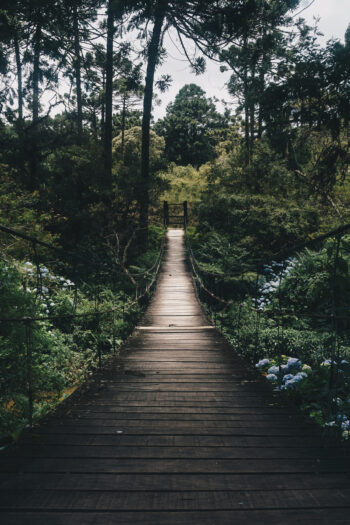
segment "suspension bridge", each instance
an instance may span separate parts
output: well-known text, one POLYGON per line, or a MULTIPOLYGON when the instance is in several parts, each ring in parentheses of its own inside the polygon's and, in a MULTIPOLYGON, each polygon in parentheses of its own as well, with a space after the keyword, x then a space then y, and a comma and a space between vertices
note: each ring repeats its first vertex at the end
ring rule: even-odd
POLYGON ((5 525, 32 523, 36 525, 47 524, 191 525, 266 524, 350 524, 350 465, 348 452, 341 445, 331 446, 323 443, 319 427, 304 418, 295 407, 285 401, 250 367, 236 354, 209 320, 199 303, 187 261, 183 230, 168 229, 163 263, 160 267, 156 289, 146 313, 118 356, 100 372, 99 380, 79 392, 56 414, 24 434, 18 445, 0 457, 0 522, 5 525))

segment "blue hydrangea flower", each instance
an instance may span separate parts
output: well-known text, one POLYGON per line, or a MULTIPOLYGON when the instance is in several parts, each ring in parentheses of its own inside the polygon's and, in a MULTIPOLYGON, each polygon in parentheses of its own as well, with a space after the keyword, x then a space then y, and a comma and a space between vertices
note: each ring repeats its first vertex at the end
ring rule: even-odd
POLYGON ((307 377, 307 374, 303 372, 300 372, 295 375, 289 374, 287 375, 291 377, 284 381, 284 385, 282 385, 281 390, 286 389, 294 387, 296 385, 306 377, 307 377))
POLYGON ((267 380, 272 381, 277 381, 278 378, 277 377, 275 374, 268 374, 266 377, 267 380))
POLYGON ((279 374, 280 372, 280 368, 277 366, 273 366, 268 369, 268 374, 279 374))
POLYGON ((261 360, 257 363, 256 363, 255 367, 257 368, 261 368, 269 364, 270 362, 270 360, 266 358, 261 360))
POLYGON ((303 372, 298 372, 294 377, 294 381, 298 382, 307 377, 307 374, 303 372))
POLYGON ((341 429, 345 431, 349 430, 350 428, 350 421, 349 419, 345 419, 341 424, 341 429))
POLYGON ((301 368, 302 364, 300 360, 292 357, 288 359, 287 365, 289 369, 295 369, 299 370, 301 368))

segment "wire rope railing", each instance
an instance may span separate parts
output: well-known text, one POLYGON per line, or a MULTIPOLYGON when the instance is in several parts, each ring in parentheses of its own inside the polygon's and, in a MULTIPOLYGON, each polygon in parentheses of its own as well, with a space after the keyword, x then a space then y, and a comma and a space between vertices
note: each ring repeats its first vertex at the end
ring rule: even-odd
MULTIPOLYGON (((293 386, 296 375, 287 376, 286 353, 293 353, 290 363, 308 361, 312 367, 323 367, 325 393, 321 393, 326 430, 333 426, 342 429, 344 435, 349 436, 350 428, 350 347, 350 306, 342 296, 347 291, 342 289, 345 275, 349 276, 350 256, 350 224, 345 224, 328 232, 291 247, 285 247, 268 260, 243 261, 241 272, 208 272, 194 254, 190 236, 186 231, 186 243, 189 262, 197 294, 217 328, 226 334, 237 350, 254 364, 272 360, 267 358, 262 352, 266 351, 265 334, 274 331, 274 345, 268 357, 275 355, 276 368, 269 367, 265 373, 273 368, 272 380, 276 390, 285 390, 293 386), (306 256, 317 265, 323 265, 322 280, 327 293, 320 304, 310 305, 301 296, 292 304, 288 304, 288 291, 287 286, 291 287, 293 271, 306 256), (300 351, 288 342, 287 334, 296 328, 318 334, 324 346, 312 352, 300 351)), ((299 369, 298 380, 306 375, 299 369)))
MULTIPOLYGON (((0 231, 7 236, 16 239, 20 239, 27 243, 26 258, 34 260, 22 264, 22 269, 29 270, 29 277, 23 278, 23 292, 29 291, 26 284, 29 279, 34 284, 35 300, 31 300, 27 305, 12 305, 12 312, 16 311, 16 315, 0 315, 0 344, 2 337, 5 342, 7 336, 13 337, 15 329, 23 339, 19 347, 18 365, 25 371, 16 383, 16 393, 27 398, 27 408, 21 412, 21 417, 27 421, 31 429, 33 425, 34 404, 40 402, 40 396, 43 397, 39 384, 37 368, 38 352, 36 346, 37 334, 45 323, 52 327, 65 323, 73 333, 75 323, 80 323, 81 330, 87 337, 94 338, 96 352, 90 353, 87 360, 93 368, 102 369, 103 358, 105 354, 101 337, 101 329, 103 325, 109 326, 109 350, 115 355, 118 345, 117 326, 128 322, 134 324, 131 320, 138 312, 155 285, 163 258, 165 243, 164 231, 156 259, 150 268, 133 276, 133 284, 123 270, 119 271, 115 267, 111 273, 111 285, 115 292, 105 300, 100 296, 102 287, 98 272, 99 262, 93 254, 89 257, 67 251, 40 240, 35 237, 8 227, 0 225, 0 231), (70 312, 56 313, 51 314, 49 310, 43 310, 50 296, 50 292, 45 285, 48 278, 54 279, 51 285, 61 293, 60 282, 67 290, 67 284, 72 296, 70 312), (82 280, 75 283, 61 276, 54 275, 55 271, 49 272, 47 259, 54 266, 70 270, 74 274, 77 263, 91 267, 93 285, 82 280), (134 289, 134 298, 127 299, 124 292, 115 289, 117 275, 127 283, 129 291, 134 289), (81 312, 79 308, 79 292, 85 287, 89 292, 88 308, 84 302, 81 312), (37 247, 41 247, 50 254, 49 258, 41 257, 37 247), (22 307, 23 314, 17 314, 22 307)), ((4 408, 4 404, 14 409, 15 405, 5 379, 0 378, 0 392, 5 400, 0 408, 4 408)), ((6 358, 1 358, 6 366, 12 366, 9 359, 6 363, 6 358)), ((6 256, 4 260, 7 264, 12 259, 6 256)), ((105 264, 101 268, 105 272, 105 264)), ((7 243, 3 241, 3 246, 7 243)), ((7 268, 6 264, 2 267, 7 268)))

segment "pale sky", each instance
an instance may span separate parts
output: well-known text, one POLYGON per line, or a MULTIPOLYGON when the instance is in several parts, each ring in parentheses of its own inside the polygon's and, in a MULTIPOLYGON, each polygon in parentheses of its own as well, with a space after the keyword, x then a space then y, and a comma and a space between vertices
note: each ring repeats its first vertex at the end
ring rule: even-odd
MULTIPOLYGON (((171 74, 173 81, 169 89, 164 93, 157 93, 161 101, 161 105, 154 104, 153 111, 154 120, 157 120, 165 115, 167 104, 173 100, 178 92, 185 84, 194 83, 200 86, 205 91, 207 96, 225 100, 227 104, 235 105, 234 99, 228 94, 225 84, 230 78, 230 72, 221 73, 217 63, 207 60, 207 68, 204 74, 197 76, 192 73, 185 57, 181 53, 176 36, 171 32, 164 42, 168 55, 163 65, 156 70, 155 81, 163 74, 171 74)), ((302 0, 296 14, 305 7, 310 6, 300 14, 310 26, 314 24, 314 18, 320 18, 319 27, 324 36, 319 38, 321 45, 333 37, 343 41, 345 32, 350 21, 350 0, 306 0, 302 0)), ((52 92, 46 92, 41 99, 44 107, 52 97, 52 92)), ((50 114, 54 115, 62 111, 62 105, 58 105, 50 114)), ((67 90, 67 82, 62 79, 62 84, 67 90)), ((222 105, 217 104, 217 109, 222 111, 222 105)), ((141 101, 139 109, 143 107, 141 101)), ((187 41, 189 46, 193 45, 187 41)))
MULTIPOLYGON (((159 95, 163 103, 159 106, 155 106, 153 113, 156 120, 164 116, 167 104, 173 100, 181 87, 185 84, 190 83, 194 83, 200 86, 206 92, 207 96, 216 97, 219 99, 223 99, 227 102, 233 102, 226 89, 225 84, 229 78, 229 73, 221 73, 217 64, 207 61, 207 71, 198 77, 191 72, 187 62, 176 48, 176 38, 172 37, 173 43, 168 37, 165 43, 168 53, 168 57, 164 64, 156 71, 156 79, 162 74, 171 74, 173 81, 170 89, 165 93, 159 95)), ((350 21, 350 0, 315 0, 310 6, 311 0, 303 0, 299 8, 296 13, 303 7, 310 5, 300 16, 304 18, 309 25, 313 25, 313 17, 320 18, 319 27, 324 36, 320 38, 320 43, 324 43, 332 37, 337 38, 343 41, 345 32, 350 21)))

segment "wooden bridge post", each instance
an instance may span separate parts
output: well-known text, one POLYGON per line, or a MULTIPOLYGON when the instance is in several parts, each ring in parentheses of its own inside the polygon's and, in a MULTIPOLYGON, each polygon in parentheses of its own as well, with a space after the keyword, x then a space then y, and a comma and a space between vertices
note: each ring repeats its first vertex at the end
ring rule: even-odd
POLYGON ((184 229, 186 232, 187 227, 188 211, 187 201, 184 201, 183 203, 184 219, 184 229))
POLYGON ((169 209, 168 202, 166 201, 164 201, 163 212, 164 223, 164 227, 167 228, 169 224, 169 209))

